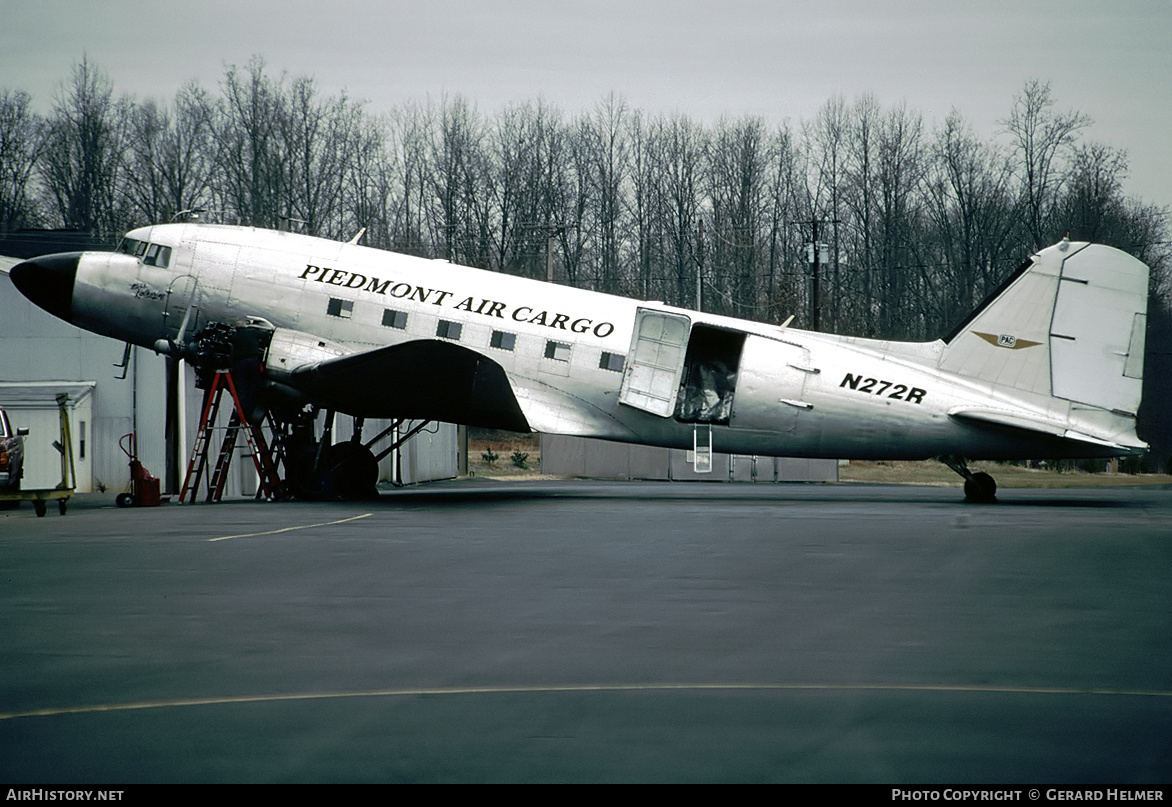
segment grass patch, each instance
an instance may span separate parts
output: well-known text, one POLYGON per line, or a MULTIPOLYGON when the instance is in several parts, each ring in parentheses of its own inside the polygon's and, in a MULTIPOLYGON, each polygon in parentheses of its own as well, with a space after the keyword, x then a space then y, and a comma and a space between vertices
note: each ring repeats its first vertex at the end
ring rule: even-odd
MULTIPOLYGON (((1172 484, 1172 474, 1130 474, 1115 472, 1091 473, 1079 470, 1057 470, 1041 468, 1029 468, 1008 463, 986 462, 971 462, 968 467, 974 472, 984 471, 994 477, 999 488, 1030 488, 1045 489, 1172 484)), ((921 461, 855 461, 840 467, 840 481, 897 484, 912 484, 962 488, 963 482, 960 476, 936 460, 921 461)))
POLYGON ((469 476, 490 478, 526 478, 540 475, 540 436, 535 433, 527 434, 494 430, 470 428, 468 435, 468 466, 469 476))

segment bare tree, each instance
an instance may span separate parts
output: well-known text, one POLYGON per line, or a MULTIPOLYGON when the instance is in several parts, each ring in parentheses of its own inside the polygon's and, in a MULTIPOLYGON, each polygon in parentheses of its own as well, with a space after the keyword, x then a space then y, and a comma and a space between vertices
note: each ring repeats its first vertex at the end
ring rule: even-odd
POLYGON ((282 205, 285 217, 299 220, 309 234, 342 237, 341 209, 344 183, 360 125, 361 109, 344 95, 334 98, 320 99, 313 78, 302 76, 293 80, 280 120, 281 151, 287 156, 283 164, 282 205))
POLYGON ((494 231, 492 266, 503 272, 506 268, 519 266, 526 240, 530 235, 530 225, 525 221, 527 200, 531 191, 532 167, 538 148, 538 112, 531 103, 510 105, 498 113, 495 121, 489 125, 488 150, 491 167, 485 191, 489 193, 494 231))
POLYGON ((444 258, 474 265, 486 265, 490 254, 486 195, 484 191, 485 162, 482 153, 483 127, 479 116, 465 98, 458 96, 442 101, 437 119, 439 128, 431 141, 430 162, 430 214, 431 228, 444 258))
POLYGON ((851 212, 853 243, 851 249, 852 260, 861 285, 855 298, 860 304, 857 326, 865 335, 894 338, 918 335, 914 322, 923 320, 906 306, 906 296, 919 281, 923 266, 922 259, 914 251, 923 164, 922 119, 901 104, 885 114, 872 96, 864 96, 853 106, 848 144, 848 162, 849 192, 846 206, 851 212))
MULTIPOLYGON (((855 276, 849 284, 841 272, 840 259, 846 247, 842 234, 851 230, 852 222, 847 204, 850 178, 848 171, 852 133, 851 112, 842 96, 835 96, 826 102, 812 121, 803 125, 801 150, 805 164, 805 190, 800 208, 794 210, 791 224, 804 230, 803 241, 812 239, 815 221, 821 227, 819 241, 829 241, 831 256, 831 270, 830 297, 836 300, 835 311, 836 327, 850 329, 868 316, 858 310, 865 307, 870 297, 866 290, 860 293, 856 284, 869 281, 871 273, 855 268, 855 276)), ((796 310, 795 315, 810 325, 806 310, 796 310)), ((866 227, 855 229, 856 234, 865 237, 866 227)))
POLYGON ((115 99, 112 84, 104 74, 84 59, 73 68, 71 80, 61 88, 48 121, 47 137, 39 168, 46 190, 56 209, 58 221, 63 226, 110 238, 122 230, 128 217, 123 201, 121 183, 127 137, 126 125, 131 116, 129 99, 115 99))
POLYGON ((721 121, 710 140, 707 155, 710 200, 712 207, 712 251, 714 291, 724 299, 721 307, 714 309, 741 316, 753 316, 759 307, 758 293, 761 288, 759 258, 766 226, 767 197, 765 191, 768 158, 765 126, 759 118, 747 117, 735 122, 721 121))
POLYGON ((0 91, 0 235, 11 230, 34 225, 40 218, 31 192, 30 181, 45 143, 45 122, 31 110, 31 97, 25 92, 0 91))
POLYGON ((624 213, 623 194, 629 160, 629 143, 627 135, 627 119, 630 113, 625 101, 612 93, 597 107, 591 126, 581 130, 590 135, 598 229, 598 259, 601 290, 613 293, 620 291, 624 285, 622 281, 621 228, 624 213))
POLYGON ((394 234, 393 249, 412 254, 431 255, 432 242, 427 234, 425 221, 429 181, 427 157, 431 135, 432 113, 430 109, 414 102, 396 111, 391 120, 394 134, 392 162, 398 175, 397 185, 399 196, 396 219, 391 228, 394 234))
POLYGON ((460 96, 426 104, 409 103, 376 120, 344 95, 323 99, 311 78, 272 77, 258 56, 244 68, 228 67, 217 99, 191 83, 169 104, 116 99, 109 81, 84 59, 64 86, 48 119, 40 121, 24 93, 0 93, 0 228, 40 222, 111 234, 128 224, 166 220, 182 208, 214 206, 240 221, 274 228, 298 218, 309 232, 345 240, 366 227, 366 243, 534 277, 546 276, 547 255, 568 283, 684 305, 715 311, 772 321, 810 311, 812 288, 804 251, 812 220, 832 249, 822 268, 819 314, 833 330, 893 338, 936 336, 1004 278, 1027 247, 1048 243, 1063 232, 1125 248, 1152 265, 1158 293, 1170 283, 1167 212, 1125 196, 1126 154, 1108 145, 1078 141, 1089 120, 1079 113, 1056 113, 1048 84, 1028 82, 1003 124, 1012 143, 982 142, 956 111, 926 140, 920 116, 902 105, 885 110, 874 97, 829 100, 795 135, 786 126, 770 131, 759 118, 728 119, 708 128, 682 115, 649 118, 612 94, 588 112, 571 117, 539 98, 484 116, 460 96))
POLYGON ((266 74, 264 60, 255 55, 250 62, 245 75, 234 65, 229 67, 222 86, 223 96, 216 128, 220 162, 217 174, 217 195, 226 212, 247 224, 276 228, 280 226, 282 215, 288 215, 288 205, 281 202, 287 195, 285 186, 285 165, 288 158, 278 127, 285 116, 286 100, 282 80, 276 82, 266 74))
POLYGON ((1027 82, 1021 93, 1016 96, 1009 116, 1000 122, 1013 139, 1020 185, 1020 203, 1032 249, 1042 248, 1062 235, 1055 232, 1054 215, 1067 174, 1060 160, 1069 155, 1081 131, 1091 124, 1089 116, 1072 111, 1061 114, 1055 111, 1050 85, 1035 79, 1027 82))
POLYGON ((168 221, 178 212, 207 206, 211 203, 209 187, 216 164, 215 142, 213 136, 213 103, 204 90, 192 82, 181 89, 170 109, 162 108, 153 101, 144 102, 134 109, 130 125, 127 178, 127 191, 135 214, 141 221, 154 222, 168 221))
POLYGON ((1010 186, 1011 168, 1007 157, 994 145, 980 142, 959 112, 953 110, 937 132, 931 145, 925 185, 925 209, 931 231, 925 236, 935 257, 937 271, 928 277, 929 289, 925 302, 935 307, 932 315, 941 329, 955 323, 999 284, 1006 261, 1011 262, 1009 240, 1014 223, 1012 194, 1010 186))
POLYGON ((342 226, 350 233, 347 240, 361 230, 365 230, 364 242, 375 247, 390 248, 394 242, 392 227, 397 215, 396 207, 401 201, 401 190, 395 184, 397 172, 393 162, 393 153, 389 147, 390 130, 386 121, 362 115, 357 123, 351 158, 345 168, 343 199, 344 216, 342 226))
POLYGON ((694 306, 702 302, 699 282, 706 267, 705 239, 701 235, 704 199, 705 151, 707 139, 701 127, 685 115, 676 115, 646 124, 639 115, 634 118, 631 130, 632 154, 632 199, 629 205, 637 240, 637 260, 641 296, 662 299, 675 305, 694 306))
MULTIPOLYGON (((801 257, 803 240, 800 230, 791 224, 802 215, 805 186, 804 170, 793 135, 787 127, 781 127, 773 135, 770 151, 770 174, 767 178, 768 218, 765 308, 760 318, 779 323, 797 311, 805 298, 802 274, 791 271, 801 257)), ((833 273, 829 287, 831 294, 825 296, 831 322, 836 324, 837 298, 836 292, 839 287, 838 264, 836 259, 832 264, 833 273)))
POLYGON ((1074 151, 1070 175, 1059 216, 1061 222, 1075 239, 1110 243, 1118 233, 1112 231, 1123 213, 1122 183, 1127 171, 1127 156, 1124 151, 1099 143, 1078 146, 1074 151))

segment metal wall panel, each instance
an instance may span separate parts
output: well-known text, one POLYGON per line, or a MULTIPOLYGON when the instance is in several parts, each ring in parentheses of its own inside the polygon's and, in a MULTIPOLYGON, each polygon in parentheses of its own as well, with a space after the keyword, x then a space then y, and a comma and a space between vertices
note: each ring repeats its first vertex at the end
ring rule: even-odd
POLYGON ((590 478, 673 481, 794 482, 800 481, 829 482, 838 480, 838 460, 780 458, 714 453, 712 473, 696 473, 693 469, 689 451, 629 444, 572 436, 541 434, 541 472, 547 474, 590 478))

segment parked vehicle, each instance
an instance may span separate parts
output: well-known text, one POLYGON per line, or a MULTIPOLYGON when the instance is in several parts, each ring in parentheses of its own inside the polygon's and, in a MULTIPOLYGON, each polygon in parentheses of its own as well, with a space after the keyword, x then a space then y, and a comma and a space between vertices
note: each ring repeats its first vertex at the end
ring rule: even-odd
POLYGON ((14 429, 5 410, 0 409, 0 492, 19 492, 24 468, 24 437, 28 432, 27 428, 14 429))
POLYGON ((76 478, 73 461, 72 444, 68 416, 68 394, 63 393, 56 395, 60 416, 60 438, 52 444, 60 452, 61 480, 54 488, 22 489, 24 479, 25 437, 30 431, 26 428, 14 429, 6 412, 0 408, 0 509, 18 508, 23 500, 30 501, 37 516, 42 517, 46 514, 49 501, 56 501, 60 514, 65 516, 68 498, 73 496, 76 485, 76 478))

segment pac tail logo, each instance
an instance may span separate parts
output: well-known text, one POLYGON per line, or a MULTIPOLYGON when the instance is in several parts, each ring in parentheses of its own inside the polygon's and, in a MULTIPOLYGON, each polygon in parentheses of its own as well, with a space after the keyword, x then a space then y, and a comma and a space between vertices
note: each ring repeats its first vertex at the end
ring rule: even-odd
POLYGON ((1041 342, 1019 339, 1015 336, 1010 334, 993 334, 974 331, 976 335, 995 346, 1014 350, 1018 350, 1038 346, 1041 342))

